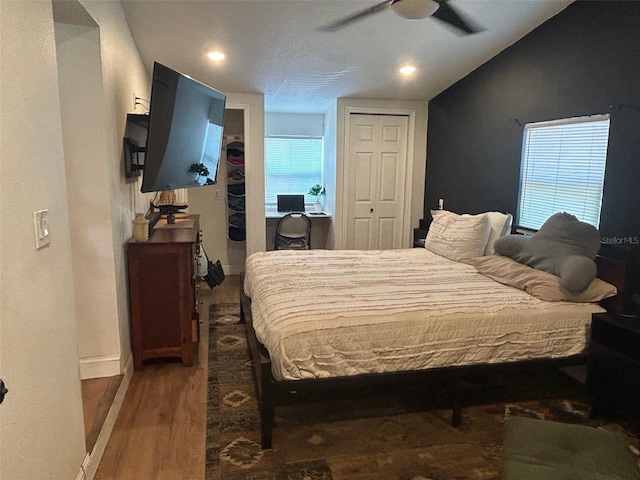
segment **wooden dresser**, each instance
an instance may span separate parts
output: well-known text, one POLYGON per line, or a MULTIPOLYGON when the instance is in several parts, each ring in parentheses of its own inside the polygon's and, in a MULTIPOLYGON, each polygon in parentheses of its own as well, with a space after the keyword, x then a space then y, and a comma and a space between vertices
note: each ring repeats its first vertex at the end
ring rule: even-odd
POLYGON ((199 338, 198 283, 196 276, 196 258, 199 247, 199 215, 182 215, 176 217, 176 223, 168 226, 163 218, 155 226, 148 240, 140 242, 132 239, 128 243, 129 292, 134 370, 141 369, 144 361, 152 358, 179 357, 183 365, 192 365, 197 358, 197 345, 199 338))

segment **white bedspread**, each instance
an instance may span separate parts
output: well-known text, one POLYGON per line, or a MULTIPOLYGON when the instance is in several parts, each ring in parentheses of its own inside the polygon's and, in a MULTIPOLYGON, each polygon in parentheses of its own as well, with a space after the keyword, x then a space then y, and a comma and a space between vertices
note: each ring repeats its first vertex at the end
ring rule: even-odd
POLYGON ((542 301, 514 288, 500 284, 478 273, 473 266, 452 261, 420 248, 380 251, 328 250, 260 252, 247 258, 244 291, 252 301, 253 324, 258 339, 268 350, 272 360, 274 377, 278 380, 289 380, 432 368, 444 366, 495 363, 540 358, 561 358, 583 352, 586 345, 591 313, 604 310, 597 305, 542 301))

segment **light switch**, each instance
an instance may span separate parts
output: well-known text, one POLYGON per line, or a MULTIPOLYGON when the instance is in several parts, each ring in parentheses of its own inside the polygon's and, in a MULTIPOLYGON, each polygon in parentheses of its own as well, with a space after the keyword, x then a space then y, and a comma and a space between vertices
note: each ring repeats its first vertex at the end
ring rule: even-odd
POLYGON ((36 249, 40 249, 50 244, 49 228, 48 223, 48 209, 33 212, 34 223, 34 227, 36 242, 36 249))

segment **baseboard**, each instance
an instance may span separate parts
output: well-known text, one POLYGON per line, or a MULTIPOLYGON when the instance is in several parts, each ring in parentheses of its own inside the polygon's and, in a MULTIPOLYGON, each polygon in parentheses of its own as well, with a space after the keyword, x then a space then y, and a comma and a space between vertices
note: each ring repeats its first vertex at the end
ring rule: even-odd
POLYGON ((87 465, 90 459, 90 454, 87 453, 84 459, 80 470, 77 475, 76 480, 87 480, 87 477, 85 473, 86 469, 86 465, 87 465))
POLYGON ((80 376, 81 380, 109 377, 119 375, 121 374, 120 359, 120 355, 109 355, 107 356, 100 356, 84 358, 81 358, 79 362, 80 366, 80 376))
POLYGON ((79 474, 76 480, 93 480, 98 468, 122 405, 133 375, 133 357, 130 355, 126 363, 123 374, 123 378, 104 423, 92 452, 86 456, 79 474))

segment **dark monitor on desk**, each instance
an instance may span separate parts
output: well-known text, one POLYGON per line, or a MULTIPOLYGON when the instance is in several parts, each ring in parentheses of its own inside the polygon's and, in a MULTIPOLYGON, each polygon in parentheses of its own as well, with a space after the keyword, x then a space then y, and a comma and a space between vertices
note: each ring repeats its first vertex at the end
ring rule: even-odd
POLYGON ((283 195, 278 194, 277 197, 277 208, 278 212, 288 213, 291 212, 305 212, 305 204, 304 195, 289 195, 291 194, 283 195))

